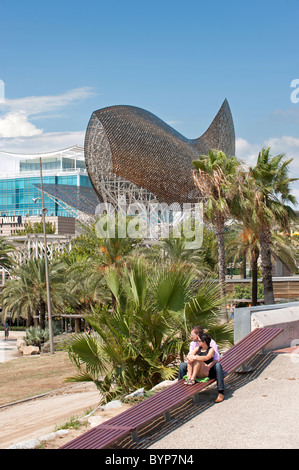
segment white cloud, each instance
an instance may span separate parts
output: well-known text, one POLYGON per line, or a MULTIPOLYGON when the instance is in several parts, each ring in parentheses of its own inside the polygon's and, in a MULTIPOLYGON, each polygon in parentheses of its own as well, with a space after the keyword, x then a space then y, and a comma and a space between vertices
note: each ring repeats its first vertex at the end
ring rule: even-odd
POLYGON ((250 165, 255 163, 258 154, 262 147, 261 146, 257 144, 253 144, 249 143, 246 139, 242 138, 237 138, 236 141, 236 156, 245 162, 250 165))
POLYGON ((83 87, 79 88, 73 89, 59 95, 33 96, 27 97, 10 100, 11 99, 5 99, 5 101, 1 108, 11 111, 22 111, 26 112, 28 116, 36 115, 42 113, 64 108, 75 102, 83 100, 95 95, 95 93, 93 89, 89 87, 83 87))
POLYGON ((271 150, 276 153, 288 153, 294 151, 298 152, 299 150, 299 138, 291 136, 286 135, 278 138, 272 138, 268 139, 265 143, 266 146, 271 147, 271 150))
POLYGON ((40 153, 44 153, 70 147, 77 144, 82 145, 84 144, 85 131, 79 131, 77 132, 68 132, 46 133, 41 133, 36 135, 11 139, 8 138, 0 140, 0 151, 4 152, 4 151, 23 154, 40 153))
POLYGON ((2 117, 0 114, 0 137, 5 138, 30 137, 39 135, 43 135, 43 129, 38 129, 31 121, 40 118, 52 118, 58 114, 54 112, 63 109, 79 101, 87 99, 95 94, 94 90, 89 87, 83 87, 70 90, 60 95, 34 96, 15 99, 6 99, 0 106, 0 113, 2 110, 2 117))
POLYGON ((297 189, 293 189, 292 192, 292 193, 297 199, 299 202, 299 189, 295 188, 297 189))
MULTIPOLYGON (((0 151, 24 154, 44 153, 58 150, 70 147, 77 144, 84 145, 85 130, 77 132, 54 132, 48 133, 32 123, 41 118, 53 119, 59 117, 66 117, 65 108, 69 107, 74 104, 95 95, 94 89, 87 87, 73 89, 59 95, 33 96, 15 99, 5 99, 5 101, 0 103, 0 151)), ((16 162, 17 156, 8 156, 0 153, 0 173, 10 174, 15 172, 17 168, 16 162)))
POLYGON ((278 109, 274 111, 271 115, 275 120, 280 121, 289 121, 293 123, 299 123, 299 108, 297 107, 290 107, 292 108, 282 109, 278 109))
POLYGON ((32 136, 41 134, 44 130, 36 128, 33 124, 28 121, 28 117, 25 111, 17 111, 11 112, 6 114, 2 119, 0 116, 0 137, 5 138, 13 138, 21 136, 25 137, 26 136, 32 136))
MULTIPOLYGON (((295 178, 299 177, 299 138, 285 135, 281 137, 268 139, 265 143, 265 146, 271 147, 271 153, 274 155, 281 154, 285 154, 285 159, 294 159, 290 164, 290 176, 295 178)), ((299 182, 294 184, 299 186, 299 182)))
POLYGON ((270 153, 273 155, 281 154, 285 154, 286 158, 294 158, 299 164, 299 138, 291 136, 286 135, 281 137, 276 137, 270 138, 259 144, 252 144, 245 139, 241 138, 236 138, 236 155, 240 158, 245 160, 249 163, 253 163, 256 161, 258 154, 263 147, 268 148, 270 147, 270 153))
MULTIPOLYGON (((271 155, 284 154, 286 159, 293 159, 289 167, 289 178, 299 178, 299 138, 286 135, 281 137, 274 137, 266 140, 258 144, 253 144, 242 138, 236 138, 236 156, 243 160, 243 161, 249 165, 254 165, 257 160, 258 154, 263 147, 268 148, 270 147, 270 151, 271 155)), ((291 191, 299 201, 299 181, 291 184, 291 191)))

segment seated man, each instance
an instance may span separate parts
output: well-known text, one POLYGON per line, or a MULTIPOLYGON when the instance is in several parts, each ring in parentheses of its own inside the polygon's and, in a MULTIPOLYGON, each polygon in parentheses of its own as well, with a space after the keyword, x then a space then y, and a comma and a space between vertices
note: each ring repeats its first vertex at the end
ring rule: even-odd
MULTIPOLYGON (((218 395, 215 401, 215 403, 223 402, 224 398, 224 376, 222 367, 219 362, 220 356, 217 345, 213 339, 212 339, 210 343, 211 348, 213 348, 215 353, 213 360, 208 366, 210 370, 209 373, 209 378, 216 378, 217 382, 218 395)), ((195 348, 198 347, 199 334, 203 333, 203 329, 199 326, 192 328, 190 336, 191 341, 188 356, 190 361, 203 361, 204 356, 193 355, 192 353, 195 348)), ((178 380, 182 379, 187 373, 187 362, 182 362, 179 367, 178 380)))

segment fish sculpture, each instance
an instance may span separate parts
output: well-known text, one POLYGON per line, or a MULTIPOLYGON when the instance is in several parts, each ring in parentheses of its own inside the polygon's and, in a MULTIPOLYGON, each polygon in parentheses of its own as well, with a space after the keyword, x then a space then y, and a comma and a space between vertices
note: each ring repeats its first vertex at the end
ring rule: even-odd
POLYGON ((192 161, 208 153, 210 149, 218 149, 230 156, 235 155, 235 134, 232 116, 229 105, 226 98, 219 111, 209 127, 198 139, 188 139, 178 132, 165 122, 150 112, 139 107, 124 105, 106 107, 93 112, 89 121, 86 131, 84 149, 86 165, 90 180, 96 192, 101 200, 113 199, 121 192, 130 187, 133 192, 142 189, 153 195, 157 201, 169 204, 176 202, 180 204, 196 202, 198 198, 198 193, 194 185, 192 174, 193 167, 192 161))

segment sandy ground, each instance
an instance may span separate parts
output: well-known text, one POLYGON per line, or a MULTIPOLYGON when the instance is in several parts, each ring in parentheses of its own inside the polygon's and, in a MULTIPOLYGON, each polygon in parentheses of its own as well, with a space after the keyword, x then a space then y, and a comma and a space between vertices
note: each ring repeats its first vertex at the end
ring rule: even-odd
POLYGON ((9 407, 2 408, 0 411, 1 433, 0 440, 0 448, 3 449, 7 448, 13 444, 26 440, 38 438, 53 431, 56 427, 65 423, 74 417, 83 416, 85 412, 97 406, 99 402, 99 393, 96 389, 89 385, 85 387, 81 385, 68 388, 68 390, 55 395, 55 394, 34 400, 25 402, 9 407))
MULTIPOLYGON (((114 448, 139 449, 209 449, 213 448, 226 449, 236 448, 247 449, 261 448, 292 449, 299 447, 299 402, 298 398, 299 362, 299 355, 292 353, 269 353, 258 355, 251 363, 252 371, 245 374, 233 374, 225 380, 227 389, 224 402, 216 405, 214 401, 217 392, 214 386, 201 393, 201 401, 199 405, 190 400, 172 413, 173 419, 167 423, 162 418, 153 423, 146 429, 139 432, 140 440, 138 444, 132 442, 129 436, 114 448)), ((74 416, 81 417, 97 407, 99 400, 99 395, 93 384, 83 385, 75 384, 62 392, 9 407, 0 409, 1 430, 0 449, 5 449, 14 444, 31 439, 37 439, 53 431, 74 416)), ((82 427, 78 430, 70 432, 66 435, 48 442, 43 448, 55 449, 86 431, 90 427, 82 427)), ((93 416, 100 416, 105 420, 124 410, 128 405, 108 411, 96 411, 93 416)))
MULTIPOLYGON (((43 436, 53 432, 73 418, 83 417, 98 407, 100 399, 100 395, 94 384, 90 383, 84 384, 74 384, 63 388, 63 390, 53 392, 42 397, 27 401, 21 402, 12 406, 4 406, 0 407, 0 420, 1 424, 0 441, 0 449, 6 449, 15 444, 21 443, 33 439, 38 439, 43 436)), ((10 332, 9 341, 5 342, 2 334, 0 338, 0 362, 6 362, 20 357, 17 351, 16 344, 17 338, 24 333, 14 332, 10 332)), ((103 420, 108 419, 128 406, 114 409, 105 412, 101 410, 99 412, 103 420)), ((70 439, 80 433, 86 431, 86 427, 82 427, 77 431, 69 431, 67 438, 70 439)))

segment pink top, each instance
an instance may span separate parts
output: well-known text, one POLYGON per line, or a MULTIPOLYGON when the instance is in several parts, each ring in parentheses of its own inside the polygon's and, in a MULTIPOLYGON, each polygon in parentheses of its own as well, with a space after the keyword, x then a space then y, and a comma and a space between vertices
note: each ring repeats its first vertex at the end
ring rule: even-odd
MULTIPOLYGON (((214 360, 218 361, 220 360, 220 356, 216 342, 212 339, 210 343, 210 347, 214 349, 214 360)), ((194 348, 198 347, 198 343, 194 341, 193 340, 190 344, 189 353, 191 353, 192 352, 194 348)))

